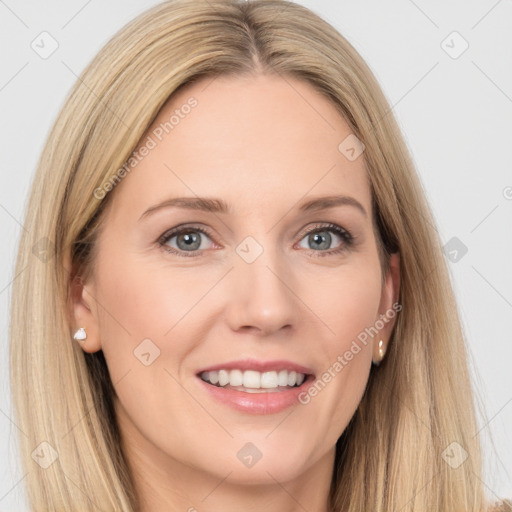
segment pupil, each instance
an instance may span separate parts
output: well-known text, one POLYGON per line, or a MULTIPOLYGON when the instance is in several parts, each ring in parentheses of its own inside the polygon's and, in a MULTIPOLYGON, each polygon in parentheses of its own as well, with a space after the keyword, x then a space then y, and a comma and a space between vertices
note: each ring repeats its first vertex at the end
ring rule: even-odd
POLYGON ((324 243, 324 246, 320 248, 328 248, 330 244, 329 245, 330 239, 330 234, 326 233, 328 232, 323 232, 327 234, 327 236, 323 235, 320 235, 320 233, 316 233, 312 235, 315 242, 315 243, 319 242, 320 244, 322 243, 322 239, 327 239, 327 243, 324 243))
POLYGON ((201 243, 198 243, 199 238, 197 234, 196 234, 187 233, 182 235, 182 237, 178 237, 178 242, 180 239, 185 242, 186 251, 187 250, 193 248, 193 249, 197 249, 200 244, 201 243))

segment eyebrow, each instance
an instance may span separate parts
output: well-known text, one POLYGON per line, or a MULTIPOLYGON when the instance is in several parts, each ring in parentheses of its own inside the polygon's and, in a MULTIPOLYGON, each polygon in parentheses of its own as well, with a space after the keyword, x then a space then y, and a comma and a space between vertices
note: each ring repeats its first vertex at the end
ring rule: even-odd
MULTIPOLYGON (((216 213, 231 213, 231 209, 227 203, 221 199, 216 198, 198 197, 178 197, 168 199, 147 209, 140 217, 139 221, 145 217, 155 212, 164 208, 176 207, 181 208, 216 213)), ((299 207, 299 211, 304 213, 324 210, 340 206, 352 206, 359 210, 366 218, 368 215, 362 204, 353 197, 341 195, 332 196, 318 197, 309 200, 303 203, 299 207)))

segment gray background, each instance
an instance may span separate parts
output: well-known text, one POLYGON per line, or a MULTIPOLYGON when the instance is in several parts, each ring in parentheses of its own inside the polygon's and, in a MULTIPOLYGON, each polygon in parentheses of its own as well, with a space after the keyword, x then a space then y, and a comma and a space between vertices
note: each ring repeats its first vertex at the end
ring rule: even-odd
MULTIPOLYGON (((474 379, 485 404, 487 419, 479 421, 487 458, 485 484, 490 498, 512 497, 512 338, 509 325, 512 314, 512 34, 512 0, 454 1, 450 2, 418 0, 366 1, 298 1, 315 11, 336 27, 353 44, 374 71, 398 119, 436 217, 443 244, 448 244, 447 258, 453 260, 457 249, 456 261, 450 261, 450 268, 470 349, 474 379), (461 244, 468 248, 463 256, 461 244)), ((31 1, 0 0, 0 35, 3 52, 0 68, 1 141, 0 227, 3 241, 0 256, 0 511, 27 510, 23 487, 24 476, 17 459, 8 378, 8 324, 14 261, 28 189, 44 140, 70 88, 87 63, 115 32, 136 15, 157 2, 147 0, 31 1), (40 34, 45 30, 59 43, 55 53, 44 59, 32 49, 31 43, 42 45, 40 34)), ((46 38, 45 49, 50 48, 50 40, 46 38)))

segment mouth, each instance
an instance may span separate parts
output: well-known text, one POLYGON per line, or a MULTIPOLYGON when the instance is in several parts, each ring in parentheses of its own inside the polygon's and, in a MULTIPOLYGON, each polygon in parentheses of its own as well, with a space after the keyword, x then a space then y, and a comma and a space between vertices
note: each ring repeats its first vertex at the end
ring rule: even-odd
POLYGON ((299 403, 299 395, 304 392, 315 380, 315 376, 310 368, 286 361, 263 362, 254 360, 245 360, 222 364, 200 370, 196 375, 209 395, 218 401, 245 413, 262 414, 268 414, 278 412, 286 408, 299 403))
POLYGON ((226 406, 244 414, 261 415, 275 414, 303 403, 300 396, 308 392, 308 388, 314 384, 315 376, 305 367, 296 365, 292 368, 281 366, 279 370, 277 365, 273 364, 274 369, 268 369, 268 364, 254 363, 252 367, 259 366, 260 370, 241 368, 239 364, 232 368, 219 366, 203 370, 196 374, 198 383, 207 395, 222 406, 226 406))
POLYGON ((314 375, 284 369, 277 371, 260 372, 255 370, 227 369, 221 369, 217 370, 201 372, 198 376, 205 382, 216 387, 251 393, 264 393, 281 392, 300 387, 307 378, 314 375))

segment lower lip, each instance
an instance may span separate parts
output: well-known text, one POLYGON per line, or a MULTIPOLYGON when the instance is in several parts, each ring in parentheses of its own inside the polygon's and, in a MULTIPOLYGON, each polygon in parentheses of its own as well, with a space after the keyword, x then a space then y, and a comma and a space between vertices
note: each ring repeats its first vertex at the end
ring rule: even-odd
POLYGON ((272 414, 282 411, 291 406, 300 404, 298 396, 307 390, 314 380, 314 375, 309 375, 300 386, 294 387, 287 390, 276 392, 271 392, 251 393, 220 387, 207 383, 198 376, 197 377, 207 392, 209 392, 213 398, 239 411, 254 414, 272 414))

